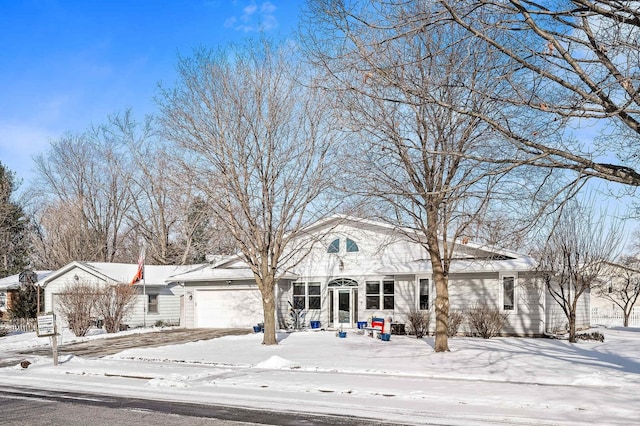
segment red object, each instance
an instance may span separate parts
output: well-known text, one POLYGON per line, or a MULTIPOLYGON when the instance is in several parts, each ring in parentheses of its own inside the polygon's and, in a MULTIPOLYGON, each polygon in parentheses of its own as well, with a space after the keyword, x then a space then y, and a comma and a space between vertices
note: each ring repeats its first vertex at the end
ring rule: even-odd
POLYGON ((140 281, 144 279, 145 254, 145 247, 143 247, 142 251, 139 258, 138 264, 138 268, 135 275, 131 281, 129 285, 133 285, 140 281))
POLYGON ((372 318, 371 325, 372 328, 380 328, 381 331, 379 332, 384 333, 384 324, 385 322, 383 318, 372 318))

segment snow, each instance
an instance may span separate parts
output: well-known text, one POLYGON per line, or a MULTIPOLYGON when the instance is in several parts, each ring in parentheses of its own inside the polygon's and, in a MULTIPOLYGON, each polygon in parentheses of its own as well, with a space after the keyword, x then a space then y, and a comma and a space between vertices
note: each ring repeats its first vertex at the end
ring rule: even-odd
MULTIPOLYGON (((358 416, 409 424, 483 424, 637 424, 640 420, 640 329, 604 328, 605 342, 586 341, 574 344, 558 339, 508 338, 453 338, 449 340, 450 353, 434 353, 432 337, 417 339, 411 336, 393 336, 388 343, 349 331, 346 339, 340 339, 331 331, 278 332, 278 346, 263 346, 261 333, 151 348, 131 349, 100 359, 63 355, 55 367, 50 356, 25 356, 32 363, 26 370, 17 365, 0 369, 0 383, 68 391, 93 389, 98 393, 157 399, 245 406, 253 408, 358 416)), ((0 338, 0 358, 15 357, 16 350, 49 345, 49 338, 37 338, 32 332, 0 338)), ((110 338, 105 334, 76 338, 64 332, 63 341, 110 338)))

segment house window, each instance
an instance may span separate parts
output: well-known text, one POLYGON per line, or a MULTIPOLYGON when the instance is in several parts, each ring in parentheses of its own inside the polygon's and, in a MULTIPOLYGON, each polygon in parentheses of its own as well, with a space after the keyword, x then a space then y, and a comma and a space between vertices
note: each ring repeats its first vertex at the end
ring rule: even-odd
POLYGON ((346 240, 346 251, 349 252, 358 252, 359 250, 358 246, 356 242, 348 238, 346 240))
POLYGON ((321 300, 320 283, 308 283, 308 310, 317 310, 321 309, 321 300))
POLYGON ((429 310, 429 279, 419 279, 419 309, 422 310, 429 310))
POLYGON ((383 281, 383 309, 392 310, 394 309, 394 281, 383 281))
POLYGON ((300 309, 317 310, 321 309, 321 296, 320 283, 315 282, 311 283, 294 283, 293 290, 293 303, 294 309, 300 309))
POLYGON ((158 313, 158 295, 156 294, 148 294, 148 313, 158 313))
POLYGON ((338 239, 334 239, 328 247, 327 252, 330 253, 338 253, 340 248, 340 240, 338 239))
POLYGON ((366 288, 366 309, 380 309, 380 283, 377 281, 367 281, 365 286, 366 288))
POLYGON ((2 309, 6 308, 7 298, 7 293, 4 292, 0 292, 0 309, 2 309))
POLYGON ((394 281, 383 281, 382 284, 378 281, 367 281, 365 286, 366 292, 366 309, 378 309, 393 310, 394 308, 394 281))
POLYGON ((294 309, 305 309, 305 304, 306 292, 305 283, 294 283, 293 288, 293 305, 294 309))
POLYGON ((511 311, 515 310, 515 277, 511 276, 507 277, 503 277, 503 286, 502 290, 503 294, 503 310, 507 311, 511 311))

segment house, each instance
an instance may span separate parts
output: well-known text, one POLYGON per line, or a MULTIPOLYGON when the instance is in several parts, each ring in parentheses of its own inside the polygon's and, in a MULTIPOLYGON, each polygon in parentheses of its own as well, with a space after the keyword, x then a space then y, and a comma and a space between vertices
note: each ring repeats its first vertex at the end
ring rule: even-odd
MULTIPOLYGON (((126 320, 125 324, 131 327, 150 326, 160 321, 170 324, 179 325, 181 316, 183 290, 180 284, 171 279, 172 275, 184 272, 198 266, 144 265, 144 280, 135 284, 139 294, 132 313, 126 320)), ((38 283, 44 290, 44 303, 46 312, 57 312, 56 304, 60 294, 67 286, 82 282, 98 286, 108 284, 129 283, 137 272, 138 264, 88 262, 73 262, 43 278, 38 283)))
POLYGON ((640 291, 640 273, 637 262, 626 264, 606 261, 600 273, 600 275, 595 285, 590 289, 590 308, 591 321, 592 325, 615 326, 624 326, 624 313, 620 305, 624 306, 628 304, 631 309, 629 317, 629 327, 640 327, 640 306, 638 302, 640 291))
MULTIPOLYGON (((21 285, 26 285, 25 274, 32 271, 25 271, 25 272, 6 277, 0 279, 0 319, 6 319, 8 310, 10 309, 15 298, 19 290, 21 285), (21 282, 21 277, 23 278, 21 282)), ((45 278, 52 272, 50 271, 34 271, 35 276, 33 278, 29 277, 29 280, 33 281, 32 284, 36 284, 36 282, 45 278)))
MULTIPOLYGON (((411 231, 379 222, 338 215, 311 225, 294 245, 305 256, 293 254, 293 260, 283 267, 276 289, 276 319, 279 327, 287 327, 292 307, 303 311, 305 325, 318 320, 323 328, 355 328, 359 322, 375 317, 391 318, 395 324, 406 324, 409 312, 425 310, 434 318, 435 287, 427 252, 417 241, 421 237, 411 231)), ((507 250, 492 248, 465 241, 457 244, 449 275, 450 308, 462 312, 477 304, 490 304, 509 314, 504 334, 528 336, 538 336, 565 328, 567 321, 559 306, 548 294, 543 282, 535 274, 536 263, 531 257, 507 250)), ((184 287, 184 326, 189 327, 249 327, 263 321, 261 297, 250 270, 239 256, 232 256, 211 264, 200 266, 186 273, 173 275, 171 279, 184 287)), ((581 298, 577 329, 589 327, 589 298, 581 298)), ((463 324, 460 333, 470 332, 468 325, 463 324)), ((436 326, 432 319, 431 328, 436 326)))

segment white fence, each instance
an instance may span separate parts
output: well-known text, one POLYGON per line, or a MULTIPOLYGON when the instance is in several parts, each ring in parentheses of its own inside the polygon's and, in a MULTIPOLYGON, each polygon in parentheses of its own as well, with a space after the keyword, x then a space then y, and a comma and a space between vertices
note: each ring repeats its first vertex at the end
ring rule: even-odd
MULTIPOLYGON (((591 317, 590 322, 593 327, 599 325, 607 327, 622 327, 624 323, 624 316, 621 309, 612 310, 614 309, 592 308, 591 311, 591 317)), ((636 307, 632 309, 629 319, 628 327, 640 327, 640 308, 636 307)))

